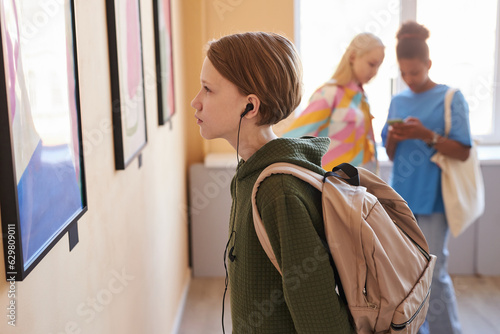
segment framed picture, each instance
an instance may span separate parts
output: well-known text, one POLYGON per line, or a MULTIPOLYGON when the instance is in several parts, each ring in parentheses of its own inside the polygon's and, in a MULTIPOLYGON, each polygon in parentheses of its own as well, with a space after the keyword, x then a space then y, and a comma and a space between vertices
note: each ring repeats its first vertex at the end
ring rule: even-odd
POLYGON ((139 0, 106 0, 111 82, 114 143, 115 151, 115 167, 119 170, 125 169, 136 156, 138 156, 147 143, 146 116, 143 71, 140 10, 139 0))
POLYGON ((0 5, 0 195, 6 280, 23 280, 67 231, 70 238, 70 250, 77 242, 77 220, 87 211, 87 203, 84 170, 75 31, 74 0, 58 1, 47 20, 40 20, 35 27, 32 20, 35 15, 44 16, 43 3, 37 0, 2 0, 0 5))
POLYGON ((153 0, 154 23, 155 37, 155 55, 156 61, 158 108, 159 115, 158 116, 159 125, 163 125, 171 121, 171 118, 175 112, 174 87, 173 65, 172 46, 171 15, 171 9, 170 0, 153 0))

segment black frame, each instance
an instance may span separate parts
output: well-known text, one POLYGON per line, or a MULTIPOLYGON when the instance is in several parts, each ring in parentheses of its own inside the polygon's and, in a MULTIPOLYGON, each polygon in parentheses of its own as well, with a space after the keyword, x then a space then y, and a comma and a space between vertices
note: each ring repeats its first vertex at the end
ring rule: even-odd
POLYGON ((156 64, 157 86, 158 121, 159 126, 170 122, 175 112, 175 96, 174 77, 173 54, 172 29, 172 23, 171 0, 153 0, 154 25, 155 35, 155 56, 156 64), (162 14, 159 10, 161 2, 168 7, 169 17, 167 22, 163 22, 168 25, 169 39, 164 38, 162 42, 169 43, 169 53, 165 54, 166 50, 162 47, 161 40, 160 21, 162 17, 162 14), (163 72, 166 70, 162 65, 161 59, 165 57, 171 62, 166 65, 170 67, 170 75, 165 77, 163 72), (167 85, 171 94, 170 99, 163 94, 164 85, 167 85), (168 106, 171 109, 169 113, 168 106))
POLYGON ((88 209, 87 204, 85 174, 83 153, 79 87, 78 63, 76 41, 75 17, 74 0, 68 0, 68 7, 64 6, 65 11, 69 7, 71 21, 71 33, 73 45, 74 78, 75 82, 74 92, 76 117, 76 129, 78 137, 78 143, 80 178, 81 209, 63 221, 57 233, 52 235, 37 251, 28 265, 24 262, 23 251, 22 229, 20 215, 20 208, 15 161, 15 153, 13 145, 13 135, 11 125, 9 104, 7 92, 3 39, 0 16, 0 158, 0 194, 4 256, 6 279, 10 281, 23 281, 28 275, 40 262, 63 236, 68 232, 71 251, 78 241, 77 222, 85 213, 88 209))
MULTIPOLYGON (((141 77, 142 101, 144 123, 144 142, 133 152, 129 156, 125 156, 124 130, 122 124, 123 117, 122 108, 126 108, 127 105, 120 93, 120 77, 124 76, 123 69, 120 68, 118 59, 119 55, 117 31, 117 15, 116 11, 115 0, 110 0, 106 0, 106 8, 108 37, 111 84, 112 106, 113 135, 114 141, 115 167, 118 170, 124 170, 136 157, 140 156, 141 151, 147 145, 147 133, 146 110, 144 84, 144 72, 142 48, 140 1, 137 0, 138 12, 139 15, 138 20, 140 50, 141 77)), ((118 3, 122 0, 116 0, 118 3)))

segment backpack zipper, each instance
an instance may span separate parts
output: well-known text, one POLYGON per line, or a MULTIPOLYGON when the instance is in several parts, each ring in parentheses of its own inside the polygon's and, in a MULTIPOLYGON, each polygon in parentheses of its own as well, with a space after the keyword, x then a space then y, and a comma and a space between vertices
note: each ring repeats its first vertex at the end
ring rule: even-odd
POLYGON ((368 307, 372 309, 377 309, 378 307, 378 305, 373 303, 369 302, 367 298, 367 294, 366 287, 364 287, 362 292, 364 297, 365 302, 368 307))
POLYGON ((430 260, 430 255, 415 241, 397 224, 395 220, 392 220, 395 225, 399 228, 401 232, 405 234, 419 250, 429 262, 430 260))
POLYGON ((396 331, 400 331, 404 329, 414 320, 421 310, 429 297, 431 289, 430 286, 424 300, 417 310, 412 316, 410 319, 403 323, 399 324, 395 324, 391 322, 391 328, 395 330, 396 331))

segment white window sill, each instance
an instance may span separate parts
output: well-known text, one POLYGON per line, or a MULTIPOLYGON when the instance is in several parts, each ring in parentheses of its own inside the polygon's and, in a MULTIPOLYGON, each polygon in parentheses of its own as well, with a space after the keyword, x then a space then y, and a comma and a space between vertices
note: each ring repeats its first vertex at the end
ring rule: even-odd
MULTIPOLYGON (((500 145, 481 145, 477 147, 478 153, 479 158, 481 165, 485 166, 488 165, 500 165, 500 145)), ((384 146, 378 145, 377 149, 377 153, 380 166, 389 166, 393 164, 389 159, 387 155, 384 146)))
MULTIPOLYGON (((215 168, 236 168, 237 162, 236 153, 211 153, 206 155, 204 163, 206 167, 215 168)), ((482 165, 500 165, 500 145, 482 145, 478 147, 478 154, 482 165)), ((380 166, 389 166, 393 163, 389 160, 384 147, 378 144, 377 153, 380 166)))

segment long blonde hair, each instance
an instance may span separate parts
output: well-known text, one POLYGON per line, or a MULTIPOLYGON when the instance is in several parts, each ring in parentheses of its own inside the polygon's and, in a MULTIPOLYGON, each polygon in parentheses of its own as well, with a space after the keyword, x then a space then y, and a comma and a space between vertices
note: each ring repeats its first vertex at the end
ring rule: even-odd
POLYGON ((332 77, 334 79, 334 83, 338 85, 345 85, 354 80, 355 77, 352 69, 351 60, 352 56, 358 57, 363 55, 378 47, 386 48, 385 47, 381 40, 376 36, 371 33, 364 32, 356 35, 350 43, 342 57, 332 77))

